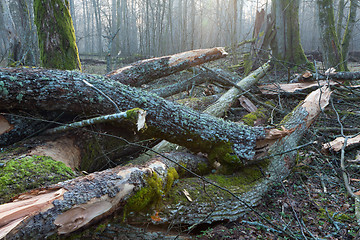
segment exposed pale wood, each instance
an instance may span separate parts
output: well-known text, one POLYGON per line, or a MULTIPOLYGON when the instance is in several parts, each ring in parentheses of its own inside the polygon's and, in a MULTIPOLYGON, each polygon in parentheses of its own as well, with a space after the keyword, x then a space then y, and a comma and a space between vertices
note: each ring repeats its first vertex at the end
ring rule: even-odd
MULTIPOLYGON (((325 152, 332 151, 337 152, 341 151, 342 147, 343 147, 345 138, 343 137, 339 137, 334 140, 330 142, 323 144, 322 151, 325 152)), ((356 146, 360 144, 360 135, 357 136, 352 138, 349 138, 347 141, 346 148, 352 147, 356 146)))
POLYGON ((0 135, 7 132, 11 131, 13 128, 13 126, 8 122, 6 118, 4 118, 1 114, 0 116, 0 135))
POLYGON ((132 86, 140 86, 144 84, 148 83, 156 79, 167 76, 172 74, 207 62, 226 57, 227 55, 226 51, 220 47, 215 48, 194 50, 190 51, 162 57, 144 60, 139 61, 129 66, 124 67, 114 71, 107 74, 107 77, 109 77, 124 84, 132 86))
POLYGON ((258 86, 260 90, 263 94, 275 95, 283 92, 292 93, 306 89, 317 87, 320 87, 326 85, 338 85, 339 83, 340 82, 322 80, 322 81, 303 82, 297 83, 282 84, 270 85, 262 85, 258 86))
POLYGON ((81 157, 81 152, 78 146, 75 144, 74 139, 67 137, 63 137, 53 141, 46 142, 42 145, 36 147, 29 152, 28 155, 46 156, 50 157, 54 160, 62 162, 66 165, 73 169, 80 167, 81 157))

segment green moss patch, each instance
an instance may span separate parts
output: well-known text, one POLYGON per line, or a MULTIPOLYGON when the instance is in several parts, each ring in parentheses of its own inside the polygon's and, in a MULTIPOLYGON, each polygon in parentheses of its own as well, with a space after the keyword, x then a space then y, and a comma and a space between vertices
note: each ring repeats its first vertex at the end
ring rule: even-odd
POLYGON ((16 195, 29 190, 51 184, 70 179, 75 177, 75 175, 71 169, 61 162, 55 161, 51 157, 35 156, 31 156, 12 160, 11 160, 4 165, 4 167, 0 168, 0 202, 3 203, 9 200, 16 195))
MULTIPOLYGON (((166 198, 166 201, 171 204, 176 204, 180 202, 186 202, 188 201, 182 192, 183 189, 186 189, 189 193, 190 196, 196 203, 207 202, 211 199, 217 199, 221 198, 221 202, 227 200, 234 198, 230 194, 225 192, 217 187, 207 184, 204 189, 204 182, 200 179, 190 178, 179 180, 177 184, 170 190, 166 198)), ((215 174, 211 174, 206 176, 210 181, 235 193, 238 194, 244 193, 248 191, 263 179, 264 179, 263 173, 266 169, 270 161, 264 161, 264 162, 254 165, 247 166, 241 169, 236 173, 231 175, 215 174)))
POLYGON ((267 119, 266 114, 266 109, 265 109, 262 107, 261 107, 256 110, 256 111, 245 115, 242 119, 243 123, 249 126, 254 126, 254 124, 256 120, 261 118, 263 119, 267 119))
POLYGON ((129 198, 125 207, 125 213, 124 211, 125 217, 128 213, 133 212, 139 212, 150 206, 159 202, 163 193, 162 186, 163 186, 163 182, 161 178, 154 172, 150 177, 145 178, 147 183, 147 186, 142 188, 138 191, 131 197, 129 198))

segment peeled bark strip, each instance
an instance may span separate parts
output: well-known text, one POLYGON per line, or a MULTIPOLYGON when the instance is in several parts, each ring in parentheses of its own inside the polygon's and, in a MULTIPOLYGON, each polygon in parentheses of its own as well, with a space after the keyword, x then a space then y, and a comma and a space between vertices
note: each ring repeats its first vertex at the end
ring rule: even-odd
POLYGON ((140 86, 144 84, 148 83, 156 79, 170 75, 174 73, 211 61, 226 57, 228 55, 223 48, 218 47, 218 48, 194 50, 173 55, 139 61, 129 66, 124 67, 107 74, 107 76, 114 80, 118 81, 124 84, 132 86, 140 86))
POLYGON ((255 154, 256 140, 264 137, 264 130, 260 128, 254 128, 229 122, 196 112, 192 110, 165 100, 152 94, 132 88, 104 77, 84 74, 77 72, 73 72, 54 70, 32 69, 0 69, 0 81, 3 87, 2 96, 0 100, 0 110, 4 111, 15 110, 23 110, 31 112, 56 111, 63 111, 67 113, 76 115, 83 114, 99 115, 110 114, 116 111, 112 103, 101 95, 98 90, 105 94, 115 102, 122 111, 133 108, 140 108, 147 111, 147 123, 148 127, 145 133, 152 137, 157 137, 186 147, 194 152, 208 153, 210 159, 220 161, 224 163, 237 165, 250 164, 255 154), (97 90, 84 83, 83 79, 92 84, 97 90))
POLYGON ((287 84, 267 85, 263 85, 259 86, 260 91, 264 94, 272 95, 276 95, 280 93, 290 93, 299 92, 306 89, 320 87, 318 86, 331 85, 339 85, 339 82, 331 81, 326 81, 322 80, 320 81, 311 81, 307 82, 291 83, 287 84))
POLYGON ((140 109, 134 109, 129 111, 108 115, 102 116, 77 122, 62 126, 47 130, 45 133, 48 134, 52 134, 60 132, 68 131, 77 128, 79 128, 100 123, 105 123, 119 121, 133 117, 134 117, 133 122, 137 127, 137 131, 141 130, 145 125, 145 120, 146 112, 140 109))

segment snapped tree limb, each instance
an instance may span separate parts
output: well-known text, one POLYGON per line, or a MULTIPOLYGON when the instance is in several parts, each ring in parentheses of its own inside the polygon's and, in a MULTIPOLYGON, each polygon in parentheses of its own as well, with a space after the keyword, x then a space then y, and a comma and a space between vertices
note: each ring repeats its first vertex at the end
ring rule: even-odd
POLYGON ((118 81, 124 84, 132 86, 139 86, 150 82, 161 77, 164 77, 172 74, 207 62, 226 57, 228 55, 223 48, 217 47, 219 48, 204 49, 194 50, 173 55, 139 61, 129 66, 124 67, 107 74, 107 76, 114 80, 118 81))

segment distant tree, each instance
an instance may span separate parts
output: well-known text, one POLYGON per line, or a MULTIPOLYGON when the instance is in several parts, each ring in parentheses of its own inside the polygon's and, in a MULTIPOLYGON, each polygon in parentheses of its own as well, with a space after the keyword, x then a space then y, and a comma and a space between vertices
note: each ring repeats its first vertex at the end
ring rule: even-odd
POLYGON ((301 65, 306 65, 310 66, 300 42, 299 21, 299 6, 300 0, 273 0, 271 13, 274 20, 276 34, 271 44, 272 53, 275 58, 283 62, 283 64, 288 66, 301 65))
POLYGON ((0 2, 0 32, 3 38, 5 38, 5 54, 9 53, 9 59, 8 63, 11 64, 17 61, 19 57, 19 54, 18 54, 21 43, 15 28, 15 26, 10 10, 9 6, 9 2, 7 0, 3 0, 1 1, 0 2))
POLYGON ((340 71, 344 71, 345 70, 343 57, 339 40, 336 31, 335 24, 334 11, 333 0, 317 0, 318 12, 320 32, 320 35, 322 50, 323 61, 326 69, 333 67, 340 71))
POLYGON ((37 28, 40 52, 40 58, 42 62, 42 66, 47 68, 66 69, 77 69, 81 70, 81 66, 76 43, 74 28, 69 9, 70 8, 68 0, 35 0, 34 5, 35 23, 37 28))
POLYGON ((342 51, 342 55, 344 59, 344 67, 348 72, 347 59, 348 61, 349 47, 351 38, 352 38, 354 26, 355 26, 357 13, 357 8, 359 7, 359 3, 358 0, 350 0, 350 11, 348 17, 347 24, 345 29, 344 36, 341 43, 342 51))

